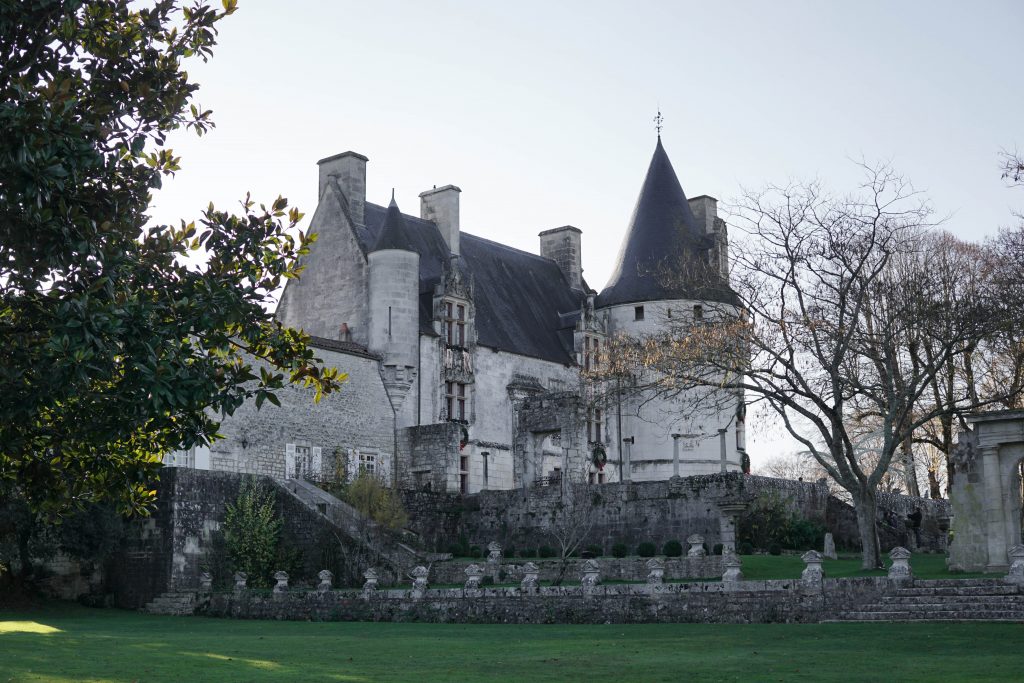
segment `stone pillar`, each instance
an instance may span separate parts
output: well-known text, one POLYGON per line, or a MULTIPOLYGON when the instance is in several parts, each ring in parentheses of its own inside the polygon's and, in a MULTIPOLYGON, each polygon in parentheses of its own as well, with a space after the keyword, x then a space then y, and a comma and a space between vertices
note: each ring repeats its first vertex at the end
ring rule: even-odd
POLYGON ((815 550, 810 550, 802 555, 801 559, 804 561, 806 566, 801 575, 801 579, 805 587, 816 591, 821 591, 824 575, 823 564, 823 556, 815 550))
POLYGON ((673 477, 679 477, 680 475, 679 441, 682 435, 674 432, 671 436, 673 440, 673 477))
POLYGON ((826 532, 824 539, 823 556, 833 560, 837 559, 837 554, 833 534, 830 532, 826 532))
POLYGON ((247 583, 247 574, 244 572, 236 572, 234 575, 234 590, 237 591, 245 590, 247 583))
POLYGON ((985 523, 988 555, 986 571, 996 571, 1002 569, 1006 566, 1004 560, 1007 556, 1007 544, 1005 536, 1005 530, 1004 499, 999 465, 998 446, 987 446, 980 449, 984 472, 984 489, 985 523))
POLYGON ((534 562, 528 562, 522 567, 523 577, 520 584, 520 589, 525 592, 533 592, 539 587, 539 568, 534 562))
POLYGON ((746 508, 746 503, 737 501, 722 501, 717 504, 720 510, 720 530, 722 549, 722 554, 725 555, 730 553, 735 554, 736 545, 735 541, 736 535, 736 516, 746 508))
POLYGON ((740 558, 733 553, 723 554, 723 560, 724 572, 722 578, 723 583, 735 583, 743 580, 740 558))
POLYGON ((213 578, 211 573, 205 571, 200 574, 199 579, 199 590, 203 592, 210 592, 212 589, 212 582, 213 578))
POLYGON ((276 582, 272 592, 276 594, 287 592, 288 590, 288 581, 289 577, 287 573, 283 571, 277 571, 273 576, 276 582))
POLYGON ((466 577, 466 581, 464 587, 465 591, 476 591, 480 589, 481 585, 481 581, 484 575, 484 569, 477 564, 473 563, 468 566, 464 571, 466 577))
POLYGON ((906 581, 913 578, 912 569, 909 563, 911 553, 906 548, 900 547, 896 547, 890 552, 890 556, 892 563, 888 571, 888 578, 897 581, 906 581))
POLYGON ((316 590, 320 593, 324 593, 332 591, 333 573, 326 569, 323 569, 318 574, 319 582, 316 590))
POLYGON ((703 536, 697 534, 693 534, 686 538, 686 541, 690 546, 687 553, 687 557, 703 558, 707 553, 704 548, 704 544, 705 540, 703 536))
POLYGON ((1008 572, 1006 577, 1006 581, 1018 584, 1024 584, 1024 545, 1018 544, 1012 546, 1008 552, 1008 556, 1010 561, 1008 572))
POLYGON ((720 469, 721 473, 727 473, 727 445, 726 440, 727 428, 721 428, 718 430, 720 439, 720 469))
POLYGON ((661 584, 664 582, 665 562, 659 558, 652 558, 647 561, 646 566, 649 572, 647 579, 647 584, 661 584))
POLYGON ((635 437, 627 437, 623 439, 623 451, 622 455, 623 463, 623 481, 631 481, 631 447, 635 441, 635 437))

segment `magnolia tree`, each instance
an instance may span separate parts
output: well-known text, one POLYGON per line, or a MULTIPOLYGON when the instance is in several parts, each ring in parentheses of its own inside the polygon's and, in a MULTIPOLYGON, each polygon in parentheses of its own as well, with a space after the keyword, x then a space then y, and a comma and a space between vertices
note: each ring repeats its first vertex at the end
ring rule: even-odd
MULTIPOLYGON (((743 236, 732 244, 731 283, 738 305, 714 307, 699 321, 675 321, 665 333, 640 339, 614 338, 608 355, 620 373, 631 370, 652 390, 671 393, 690 402, 696 411, 744 395, 750 403, 765 403, 810 456, 849 495, 856 510, 865 569, 882 566, 876 530, 876 494, 896 455, 922 426, 947 411, 979 406, 969 391, 959 391, 941 405, 921 406, 921 399, 938 376, 1004 323, 1007 314, 988 281, 969 296, 950 301, 932 275, 933 260, 923 241, 931 232, 931 211, 925 200, 889 167, 865 167, 864 183, 848 196, 833 196, 817 183, 768 188, 743 196, 733 210, 733 223, 743 236), (866 433, 874 434, 873 457, 865 459, 861 445, 866 433)), ((713 272, 696 259, 682 266, 690 282, 715 282, 713 272)))
POLYGON ((155 496, 151 484, 164 452, 210 442, 216 436, 219 420, 248 400, 276 402, 275 391, 289 383, 309 387, 311 396, 334 390, 345 377, 317 362, 302 332, 282 327, 272 317, 273 292, 300 272, 296 262, 311 241, 294 230, 302 215, 280 198, 261 206, 245 198, 237 215, 208 206, 198 222, 148 226, 151 193, 179 169, 179 159, 166 144, 168 133, 183 128, 202 134, 212 126, 211 113, 197 105, 186 62, 211 57, 218 21, 235 10, 235 0, 226 0, 217 9, 202 1, 159 0, 134 5, 122 0, 37 0, 0 3, 0 262, 0 480, 38 512, 57 515, 90 501, 112 500, 124 511, 145 512, 155 496), (253 372, 254 357, 271 368, 253 372))

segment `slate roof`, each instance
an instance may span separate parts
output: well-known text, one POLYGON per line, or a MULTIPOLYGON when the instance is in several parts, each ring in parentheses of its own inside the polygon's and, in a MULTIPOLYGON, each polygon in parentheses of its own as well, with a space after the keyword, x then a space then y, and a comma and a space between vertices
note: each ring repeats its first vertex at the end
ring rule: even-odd
POLYGON ((310 335, 310 345, 316 348, 372 359, 380 360, 380 356, 371 352, 365 347, 354 342, 329 339, 310 335))
POLYGON ((611 278, 596 300, 597 307, 628 303, 672 299, 701 299, 735 303, 735 295, 720 278, 714 277, 712 281, 696 281, 682 265, 688 263, 704 263, 708 252, 714 245, 713 239, 705 233, 696 220, 659 136, 657 143, 611 278))
MULTIPOLYGON (((557 264, 552 260, 462 232, 460 236, 461 256, 457 259, 462 272, 472 277, 476 315, 475 321, 479 345, 564 364, 573 362, 573 329, 582 309, 580 294, 573 292, 557 264)), ((355 230, 363 252, 381 248, 381 244, 401 244, 420 255, 420 331, 424 334, 435 334, 432 327, 432 295, 450 258, 448 247, 435 224, 417 217, 401 214, 393 203, 387 208, 366 202, 364 217, 366 227, 355 230)))

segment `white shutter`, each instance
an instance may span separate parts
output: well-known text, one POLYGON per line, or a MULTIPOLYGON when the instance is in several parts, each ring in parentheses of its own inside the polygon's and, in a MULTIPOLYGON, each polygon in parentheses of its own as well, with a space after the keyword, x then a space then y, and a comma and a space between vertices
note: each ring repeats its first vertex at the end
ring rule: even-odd
POLYGON ((311 452, 310 475, 312 480, 317 482, 322 481, 322 452, 321 447, 312 447, 311 452))
POLYGON ((285 479, 293 479, 295 475, 295 462, 296 452, 294 444, 286 444, 285 473, 285 479))
POLYGON ((196 446, 194 449, 194 468, 201 470, 209 470, 210 468, 211 453, 209 448, 204 446, 196 446))

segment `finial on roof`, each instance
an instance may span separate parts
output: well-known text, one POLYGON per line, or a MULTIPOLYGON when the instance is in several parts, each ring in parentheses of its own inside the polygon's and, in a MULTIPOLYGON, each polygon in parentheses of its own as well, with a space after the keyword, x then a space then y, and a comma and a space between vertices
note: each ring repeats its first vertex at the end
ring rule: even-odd
POLYGON ((664 119, 660 111, 660 105, 659 105, 656 116, 653 119, 658 137, 660 140, 660 134, 663 127, 663 123, 664 119))
POLYGON ((392 194, 389 206, 393 206, 391 205, 397 206, 395 198, 395 190, 396 189, 392 188, 392 194))

